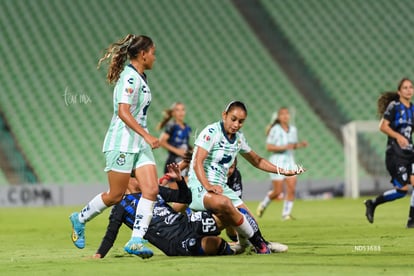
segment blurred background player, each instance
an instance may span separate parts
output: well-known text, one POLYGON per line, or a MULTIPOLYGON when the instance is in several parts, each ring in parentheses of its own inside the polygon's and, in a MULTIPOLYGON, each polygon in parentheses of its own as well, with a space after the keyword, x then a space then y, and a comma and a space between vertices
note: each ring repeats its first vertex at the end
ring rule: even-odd
MULTIPOLYGON (((162 121, 156 126, 158 130, 163 130, 160 136, 160 146, 164 148, 168 151, 168 155, 165 164, 164 169, 164 173, 167 173, 167 165, 173 163, 173 162, 178 163, 183 159, 188 151, 191 150, 190 141, 191 131, 191 127, 185 123, 186 109, 184 104, 180 102, 176 102, 168 109, 164 110, 164 117, 162 121)), ((183 176, 187 176, 188 172, 188 168, 182 171, 183 176)))
MULTIPOLYGON (((369 199, 365 201, 366 209, 366 216, 369 222, 373 223, 375 210, 378 205, 398 199, 406 196, 410 183, 414 185, 414 173, 413 169, 414 163, 414 153, 412 136, 414 121, 414 107, 411 101, 413 94, 413 84, 411 80, 407 78, 403 78, 399 83, 397 92, 390 92, 382 94, 378 100, 378 112, 382 117, 379 127, 381 131, 387 135, 386 163, 386 167, 391 177, 391 182, 394 188, 385 192, 374 199, 369 199)), ((407 228, 414 228, 414 190, 412 191, 407 228)))
MULTIPOLYGON (((297 131, 296 127, 290 124, 290 116, 288 108, 282 107, 277 111, 277 116, 268 128, 266 132, 267 137, 266 142, 266 150, 272 153, 269 160, 269 161, 279 167, 290 170, 295 169, 296 165, 294 157, 294 150, 308 146, 308 142, 304 141, 298 142, 297 131)), ((294 219, 291 215, 293 204, 295 198, 297 177, 295 176, 286 176, 275 173, 270 173, 270 177, 272 181, 272 190, 267 193, 263 200, 259 204, 256 211, 257 216, 261 217, 265 210, 272 200, 280 199, 283 192, 284 196, 284 201, 282 213, 282 219, 287 220, 294 219), (283 184, 285 184, 285 192, 284 189, 283 184)))
POLYGON ((255 248, 256 253, 261 254, 268 254, 270 251, 265 241, 259 232, 255 232, 242 213, 235 208, 242 208, 248 212, 248 208, 235 192, 226 185, 228 174, 228 170, 239 152, 250 163, 255 167, 264 171, 292 175, 302 173, 303 169, 289 171, 278 167, 258 155, 249 147, 243 134, 239 131, 243 125, 247 117, 247 110, 245 104, 239 101, 231 101, 222 113, 222 120, 206 126, 198 136, 196 140, 193 156, 190 167, 189 176, 189 186, 192 192, 192 201, 189 207, 193 210, 211 210, 214 214, 227 213, 234 213, 233 220, 230 225, 234 227, 241 237, 248 239, 255 248))
POLYGON ((113 116, 106 134, 103 149, 106 159, 106 165, 105 170, 108 176, 109 190, 94 197, 79 213, 75 212, 70 217, 73 229, 72 234, 72 241, 77 248, 85 248, 85 224, 107 208, 121 201, 128 185, 131 171, 134 170, 142 192, 142 197, 137 206, 136 215, 131 240, 126 244, 125 249, 128 253, 137 255, 143 258, 150 258, 154 253, 145 246, 146 242, 143 238, 151 220, 158 189, 157 173, 152 149, 159 147, 159 140, 147 131, 147 112, 152 99, 145 71, 152 69, 155 59, 155 45, 151 38, 142 35, 138 36, 130 34, 124 38, 110 45, 103 57, 99 60, 98 68, 103 61, 110 59, 107 77, 109 83, 115 83, 113 94, 113 116), (130 64, 123 66, 129 57, 130 64))

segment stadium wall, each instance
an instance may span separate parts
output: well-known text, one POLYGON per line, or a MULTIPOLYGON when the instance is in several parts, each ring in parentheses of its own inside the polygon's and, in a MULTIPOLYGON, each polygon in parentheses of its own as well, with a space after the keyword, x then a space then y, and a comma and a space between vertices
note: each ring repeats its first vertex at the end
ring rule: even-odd
MULTIPOLYGON (((0 186, 0 207, 22 207, 45 206, 78 205, 86 204, 90 198, 99 193, 108 189, 107 183, 101 184, 97 184, 90 185, 35 185, 31 184, 23 185, 0 186)), ((318 197, 319 194, 332 191, 336 189, 340 189, 341 185, 340 180, 336 181, 328 180, 315 182, 307 180, 298 180, 297 193, 299 198, 309 199, 318 197)), ((243 184, 243 200, 248 201, 261 200, 270 188, 270 181, 248 181, 243 184)))

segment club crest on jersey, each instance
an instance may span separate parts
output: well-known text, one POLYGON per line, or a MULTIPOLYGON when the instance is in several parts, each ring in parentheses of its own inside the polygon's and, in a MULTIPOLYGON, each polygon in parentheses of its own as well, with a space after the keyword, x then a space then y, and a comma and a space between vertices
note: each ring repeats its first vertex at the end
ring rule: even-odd
POLYGON ((211 139, 209 135, 205 134, 203 137, 204 140, 206 141, 210 141, 210 139, 211 139))
POLYGON ((126 158, 125 154, 121 153, 123 154, 120 154, 116 161, 117 165, 122 166, 126 163, 126 158))

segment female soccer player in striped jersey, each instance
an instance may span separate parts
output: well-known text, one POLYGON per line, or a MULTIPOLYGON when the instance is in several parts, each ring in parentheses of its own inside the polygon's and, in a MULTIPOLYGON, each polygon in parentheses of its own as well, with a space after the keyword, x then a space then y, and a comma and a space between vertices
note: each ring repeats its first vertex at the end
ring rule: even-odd
MULTIPOLYGON (((369 222, 373 223, 375 210, 378 205, 398 199, 406 196, 410 183, 414 186, 414 148, 412 138, 414 123, 414 107, 411 101, 414 93, 413 84, 411 80, 407 78, 403 78, 398 85, 398 92, 390 92, 382 94, 378 100, 378 112, 382 117, 380 124, 380 130, 388 136, 386 154, 386 167, 391 177, 391 182, 394 188, 385 192, 374 199, 365 200, 366 210, 366 216, 369 222)), ((412 191, 407 228, 414 228, 414 190, 412 191)))
POLYGON ((113 106, 114 112, 104 142, 103 149, 106 159, 106 165, 105 170, 108 176, 109 190, 94 197, 79 213, 75 212, 70 217, 73 229, 72 240, 76 247, 84 248, 85 244, 84 229, 86 223, 107 208, 121 201, 124 194, 127 189, 131 171, 134 170, 142 192, 142 197, 137 207, 131 240, 124 246, 127 252, 145 258, 151 257, 154 253, 145 246, 146 240, 143 239, 151 219, 158 190, 157 172, 152 149, 159 148, 159 140, 147 131, 147 113, 152 98, 145 71, 152 69, 155 59, 155 46, 151 38, 142 35, 138 36, 130 34, 124 38, 110 45, 105 54, 99 61, 98 68, 103 61, 110 59, 107 77, 109 83, 115 83, 113 95, 113 106), (128 58, 130 62, 126 67, 125 64, 128 58))
MULTIPOLYGON (((287 170, 278 167, 258 155, 249 147, 243 133, 239 131, 243 125, 247 117, 247 110, 245 104, 239 101, 234 101, 229 103, 222 114, 222 120, 205 127, 195 141, 195 146, 189 172, 189 187, 192 192, 192 202, 190 206, 191 209, 200 211, 205 210, 210 210, 217 214, 233 212, 238 207, 248 210, 247 206, 243 202, 235 192, 227 186, 228 170, 239 152, 250 163, 257 168, 269 172, 279 173, 287 175, 295 175, 303 172, 303 169, 293 170, 287 170)), ((258 254, 268 254, 270 251, 259 231, 255 232, 254 230, 241 213, 238 211, 231 225, 235 227, 241 238, 246 238, 251 242, 258 254)))
MULTIPOLYGON (((288 108, 283 107, 278 110, 276 118, 267 131, 266 149, 273 154, 270 157, 269 161, 280 167, 288 169, 292 169, 296 166, 294 158, 294 150, 305 147, 309 144, 305 141, 298 142, 297 131, 296 127, 290 124, 290 116, 288 108)), ((288 177, 278 174, 270 173, 273 189, 269 191, 263 200, 258 206, 256 212, 259 217, 262 217, 264 211, 271 202, 281 196, 283 192, 283 184, 286 183, 286 190, 282 212, 282 219, 287 220, 292 219, 291 213, 295 197, 297 177, 295 176, 288 177)))

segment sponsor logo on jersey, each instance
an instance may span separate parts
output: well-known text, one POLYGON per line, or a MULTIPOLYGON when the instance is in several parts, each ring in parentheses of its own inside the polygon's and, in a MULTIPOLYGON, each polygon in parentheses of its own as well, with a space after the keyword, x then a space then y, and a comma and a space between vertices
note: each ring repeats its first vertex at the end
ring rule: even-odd
POLYGON ((149 93, 150 91, 148 88, 148 86, 144 85, 142 87, 142 93, 149 93))

